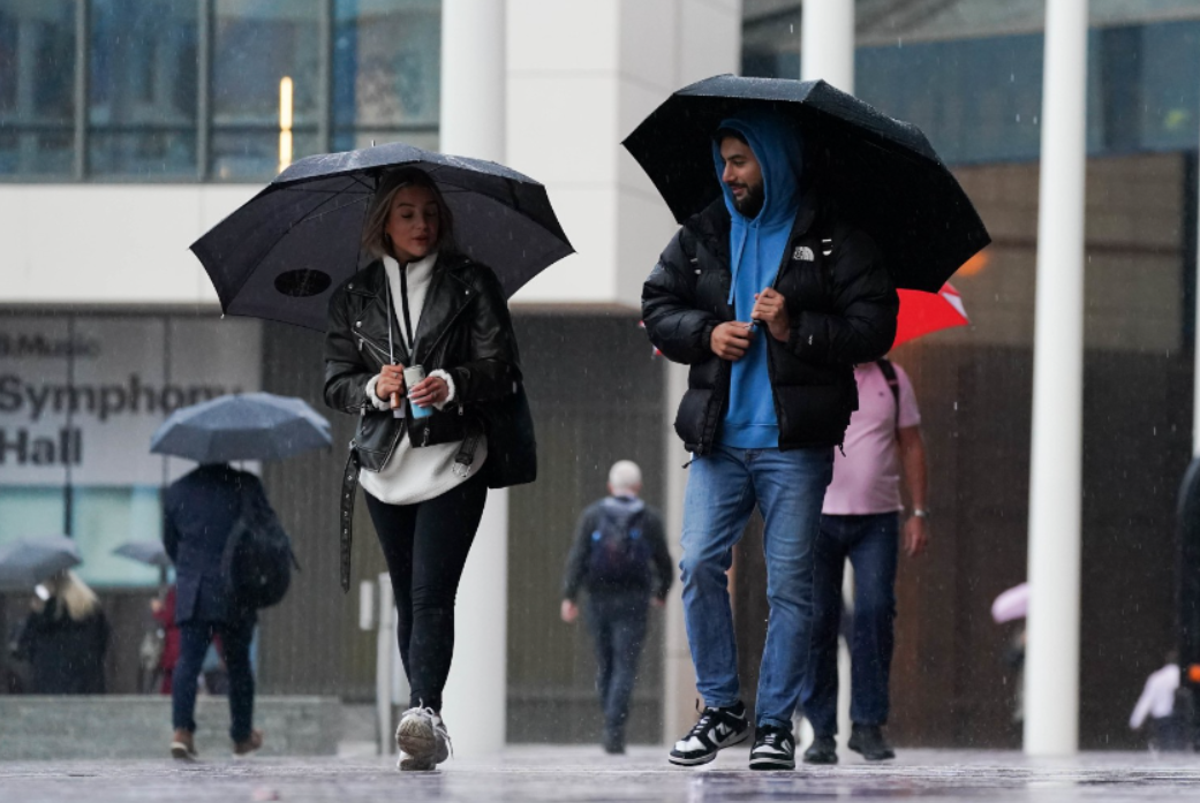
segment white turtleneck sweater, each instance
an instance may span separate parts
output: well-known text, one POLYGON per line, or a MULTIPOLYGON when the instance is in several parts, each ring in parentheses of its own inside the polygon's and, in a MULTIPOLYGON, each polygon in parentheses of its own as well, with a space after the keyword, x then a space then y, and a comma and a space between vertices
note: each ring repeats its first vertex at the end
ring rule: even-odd
MULTIPOLYGON (((377 472, 360 469, 359 481, 362 488, 380 501, 396 505, 414 504, 437 497, 475 475, 487 456, 486 437, 481 437, 469 472, 466 477, 453 473, 454 460, 462 441, 414 448, 406 431, 385 465, 377 472)), ((413 331, 417 331, 437 256, 436 252, 406 266, 408 302, 413 331)), ((386 255, 383 260, 391 293, 393 308, 401 331, 405 331, 402 294, 400 288, 400 264, 386 255)), ((388 401, 379 399, 375 391, 377 376, 369 380, 365 387, 366 396, 379 411, 391 410, 388 401)), ((436 406, 440 409, 457 396, 452 376, 444 370, 434 370, 427 375, 440 377, 447 383, 449 395, 445 403, 436 406)))

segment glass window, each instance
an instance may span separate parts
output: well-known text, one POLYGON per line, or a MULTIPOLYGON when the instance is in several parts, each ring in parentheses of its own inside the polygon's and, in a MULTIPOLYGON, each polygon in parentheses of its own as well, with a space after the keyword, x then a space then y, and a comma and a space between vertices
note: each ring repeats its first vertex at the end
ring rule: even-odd
MULTIPOLYGON (((1197 132, 1200 128, 1200 81, 1195 80, 1200 73, 1200 23, 1189 21, 1144 26, 1140 31, 1141 38, 1140 61, 1139 66, 1141 91, 1141 136, 1148 149, 1161 150, 1178 149, 1187 151, 1196 147, 1197 132)), ((1137 110, 1126 107, 1125 113, 1132 116, 1137 110)))
MULTIPOLYGON (((233 180, 250 177, 269 178, 279 171, 280 149, 280 138, 278 130, 271 131, 249 128, 233 128, 214 131, 211 142, 211 176, 221 180, 233 180)), ((292 137, 293 160, 320 152, 319 142, 315 131, 297 132, 292 137)))
POLYGON ((74 101, 76 4, 71 0, 0 0, 0 165, 0 174, 54 175, 71 173, 74 166, 74 101))
POLYGON ((92 0, 89 63, 89 171, 102 175, 179 175, 195 173, 196 144, 195 129, 197 98, 197 3, 192 0, 92 0))
POLYGON ((83 564, 75 570, 84 581, 94 586, 118 586, 155 585, 159 579, 159 570, 128 558, 112 554, 114 549, 129 541, 159 541, 162 536, 162 513, 158 488, 146 486, 106 488, 91 487, 75 488, 73 492, 73 536, 79 544, 83 564))
POLYGON ((65 493, 63 487, 49 486, 0 486, 0 545, 24 538, 45 535, 60 535, 64 533, 65 493))
POLYGON ((315 134, 319 111, 319 79, 321 2, 314 0, 216 0, 212 60, 213 155, 211 169, 215 178, 266 177, 277 172, 279 160, 279 136, 283 106, 283 78, 290 78, 294 158, 312 152, 302 144, 306 134, 315 134))
POLYGON ((439 113, 440 89, 440 1, 431 0, 336 0, 333 51, 333 106, 331 112, 336 150, 398 140, 424 145, 414 140, 412 135, 435 134, 439 113))

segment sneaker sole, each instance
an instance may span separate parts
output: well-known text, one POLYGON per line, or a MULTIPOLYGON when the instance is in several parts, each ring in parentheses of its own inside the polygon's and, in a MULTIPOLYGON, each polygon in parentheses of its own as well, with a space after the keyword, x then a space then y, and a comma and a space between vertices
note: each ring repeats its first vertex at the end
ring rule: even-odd
POLYGON ((437 740, 432 727, 423 721, 412 719, 400 723, 396 733, 396 743, 399 749, 410 756, 412 761, 424 764, 434 765, 437 746, 437 740))
POLYGON ((790 761, 773 757, 767 758, 751 759, 749 765, 750 769, 758 771, 781 770, 795 770, 795 763, 794 759, 790 761))
POLYGON ((731 740, 721 744, 711 753, 701 756, 693 758, 682 757, 671 754, 668 758, 669 762, 678 766, 696 766, 705 764, 714 761, 721 750, 743 743, 749 738, 750 734, 749 727, 731 740))
POLYGON ((803 762, 807 764, 818 765, 834 765, 838 763, 838 758, 836 755, 828 758, 823 757, 817 758, 811 758, 807 756, 803 756, 803 762))
POLYGON ((436 765, 429 762, 422 762, 411 758, 399 760, 397 766, 397 770, 405 772, 432 772, 436 770, 436 765))
POLYGON ((173 742, 170 747, 170 752, 173 759, 185 761, 195 761, 199 755, 188 750, 187 746, 178 742, 173 742))
POLYGON ((885 755, 877 755, 879 754, 868 755, 859 748, 849 743, 848 748, 862 756, 867 762, 875 762, 891 760, 895 759, 895 753, 891 751, 885 755))

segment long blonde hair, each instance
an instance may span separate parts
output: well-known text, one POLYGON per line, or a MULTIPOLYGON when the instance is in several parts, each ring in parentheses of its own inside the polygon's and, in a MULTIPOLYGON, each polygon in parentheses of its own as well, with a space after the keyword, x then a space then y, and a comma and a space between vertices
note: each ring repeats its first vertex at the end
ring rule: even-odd
POLYGON ((59 600, 58 615, 61 616, 64 611, 74 621, 79 622, 91 617, 99 608, 99 601, 96 593, 72 571, 68 570, 59 573, 44 583, 52 596, 59 600))

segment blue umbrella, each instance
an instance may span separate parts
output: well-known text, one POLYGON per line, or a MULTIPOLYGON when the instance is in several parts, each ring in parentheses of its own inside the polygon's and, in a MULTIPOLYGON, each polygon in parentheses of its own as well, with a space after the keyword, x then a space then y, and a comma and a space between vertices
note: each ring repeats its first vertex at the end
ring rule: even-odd
POLYGON ((22 538, 0 547, 0 592, 30 591, 40 583, 57 573, 82 563, 76 542, 61 534, 36 537, 22 538))
POLYGON ((141 541, 130 541, 122 544, 113 550, 113 554, 131 559, 142 563, 161 568, 167 568, 172 564, 161 541, 149 540, 141 541))
POLYGON ((168 418, 152 437, 151 452, 188 458, 201 463, 222 463, 241 460, 277 460, 316 448, 328 447, 331 443, 330 423, 301 399, 257 392, 225 396, 177 410, 168 418))

